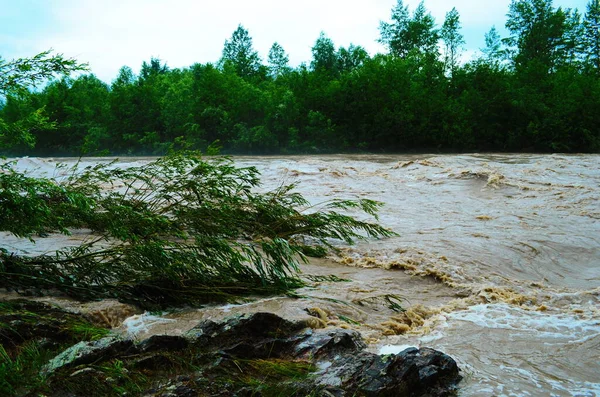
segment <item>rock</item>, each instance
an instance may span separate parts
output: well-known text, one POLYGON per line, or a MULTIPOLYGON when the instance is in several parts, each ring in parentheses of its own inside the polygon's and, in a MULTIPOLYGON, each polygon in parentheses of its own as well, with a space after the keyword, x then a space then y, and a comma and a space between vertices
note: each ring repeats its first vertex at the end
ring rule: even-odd
POLYGON ((149 338, 138 343, 137 347, 143 353, 168 350, 168 351, 172 351, 183 350, 187 348, 189 344, 189 340, 187 338, 179 336, 161 335, 154 335, 149 338))
POLYGON ((69 367, 92 363, 96 361, 127 353, 131 353, 134 349, 134 343, 130 340, 125 340, 114 337, 107 337, 96 341, 88 342, 79 342, 61 353, 53 359, 43 368, 42 373, 48 375, 64 367, 69 367))
MULTIPOLYGON (((45 373, 49 375, 64 368, 118 359, 131 376, 140 373, 145 377, 155 376, 154 385, 143 394, 149 396, 191 396, 200 394, 210 396, 276 395, 355 396, 443 396, 452 394, 461 378, 458 367, 452 358, 438 351, 426 348, 409 348, 398 354, 381 356, 365 351, 366 346, 357 331, 342 329, 310 329, 302 322, 291 322, 269 313, 258 313, 231 318, 222 322, 204 321, 183 336, 155 336, 135 344, 129 340, 106 338, 94 342, 78 343, 60 354, 46 366, 45 373)), ((86 369, 85 376, 94 374, 86 369)))
POLYGON ((294 354, 295 357, 312 357, 322 361, 328 360, 340 355, 350 355, 366 348, 366 345, 357 331, 341 329, 335 329, 333 330, 316 330, 303 340, 295 345, 294 354))
POLYGON ((272 314, 258 313, 253 315, 236 318, 220 323, 208 322, 202 323, 191 331, 188 335, 204 346, 220 351, 231 357, 251 359, 270 357, 297 360, 311 360, 318 370, 314 375, 315 385, 330 395, 399 396, 442 396, 451 394, 461 378, 457 364, 452 358, 441 352, 426 348, 418 349, 412 348, 395 355, 380 356, 365 351, 366 346, 358 332, 344 329, 300 330, 301 326, 282 319, 272 314))
POLYGON ((186 385, 185 382, 177 381, 159 389, 151 391, 144 396, 147 397, 198 397, 199 394, 198 391, 193 388, 186 385))
POLYGON ((203 322, 186 333, 187 337, 192 339, 195 346, 202 346, 205 351, 219 352, 241 358, 277 358, 287 356, 294 347, 295 343, 310 334, 311 330, 305 328, 303 324, 291 322, 271 313, 257 313, 235 317, 223 322, 217 323, 210 321, 203 322))
POLYGON ((347 392, 368 396, 415 396, 428 395, 441 396, 450 394, 461 377, 457 366, 453 359, 441 352, 426 348, 420 349, 412 348, 395 355, 381 356, 363 352, 353 358, 343 357, 330 368, 322 372, 320 382, 325 382, 325 386, 336 386, 329 384, 328 379, 341 379, 341 388, 347 392))
POLYGON ((133 362, 133 366, 137 369, 150 370, 156 371, 167 368, 170 368, 174 365, 171 359, 161 354, 154 355, 146 356, 133 362))

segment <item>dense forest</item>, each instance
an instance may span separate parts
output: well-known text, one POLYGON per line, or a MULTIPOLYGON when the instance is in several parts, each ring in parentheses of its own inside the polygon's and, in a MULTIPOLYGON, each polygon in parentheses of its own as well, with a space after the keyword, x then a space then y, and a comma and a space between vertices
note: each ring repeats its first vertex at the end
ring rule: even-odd
POLYGON ((51 81, 43 89, 8 91, 0 105, 0 137, 8 140, 10 130, 27 125, 29 139, 13 142, 4 154, 53 155, 162 154, 172 149, 205 149, 216 143, 226 153, 297 153, 409 151, 490 151, 591 152, 600 150, 600 0, 590 0, 585 12, 553 6, 552 0, 512 0, 507 14, 506 29, 508 37, 501 37, 495 26, 490 29, 478 59, 461 63, 464 43, 459 13, 453 8, 439 26, 423 3, 413 10, 398 0, 388 22, 380 22, 380 40, 387 52, 372 56, 360 46, 338 47, 322 32, 312 47, 312 61, 294 68, 289 66, 286 51, 274 42, 265 63, 254 49, 250 34, 241 24, 224 45, 222 57, 217 63, 195 64, 187 68, 169 68, 165 62, 154 58, 142 64, 139 76, 125 65, 109 86, 90 73, 51 81))

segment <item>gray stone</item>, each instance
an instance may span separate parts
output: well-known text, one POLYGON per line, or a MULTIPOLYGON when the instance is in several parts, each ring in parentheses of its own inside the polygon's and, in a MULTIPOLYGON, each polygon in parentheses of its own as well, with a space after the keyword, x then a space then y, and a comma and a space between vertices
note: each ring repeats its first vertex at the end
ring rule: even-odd
POLYGON ((79 342, 61 353, 53 359, 43 368, 42 373, 47 375, 63 367, 75 366, 92 363, 98 360, 125 353, 134 349, 133 341, 120 339, 115 337, 108 337, 90 342, 79 342))
MULTIPOLYGON (((253 387, 234 385, 226 386, 222 383, 213 390, 211 385, 227 372, 240 370, 237 361, 276 360, 311 363, 317 371, 299 383, 292 383, 295 395, 350 396, 445 396, 453 394, 461 378, 456 362, 444 353, 426 348, 409 348, 398 354, 381 356, 365 351, 366 346, 357 331, 338 329, 313 330, 304 327, 303 323, 294 323, 268 313, 238 316, 221 322, 205 321, 183 336, 154 336, 137 344, 130 341, 111 337, 92 342, 81 342, 64 351, 47 365, 44 372, 50 374, 58 369, 118 358, 131 368, 158 371, 171 366, 168 352, 184 352, 203 365, 178 374, 185 378, 172 378, 146 395, 153 396, 190 396, 201 391, 207 395, 255 395, 253 387)), ((287 382, 297 382, 292 378, 287 382)))

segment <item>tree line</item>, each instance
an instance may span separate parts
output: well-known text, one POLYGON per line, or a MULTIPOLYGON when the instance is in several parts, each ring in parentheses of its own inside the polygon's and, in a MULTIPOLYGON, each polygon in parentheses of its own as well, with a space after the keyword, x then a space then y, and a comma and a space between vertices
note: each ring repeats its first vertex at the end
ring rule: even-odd
POLYGON ((485 35, 485 45, 477 59, 461 62, 465 42, 457 9, 449 11, 440 27, 422 2, 413 10, 398 0, 388 22, 380 22, 380 40, 387 52, 372 56, 361 46, 338 47, 322 32, 313 45, 311 63, 290 67, 287 54, 280 44, 274 43, 265 62, 257 54, 248 31, 241 24, 224 44, 222 57, 217 63, 195 64, 186 68, 170 68, 158 58, 144 62, 138 75, 124 65, 110 86, 91 74, 52 81, 41 90, 12 90, 7 82, 13 62, 0 61, 0 80, 5 79, 4 99, 0 111, 0 146, 4 142, 5 153, 46 155, 161 154, 179 148, 205 150, 217 143, 225 153, 313 153, 366 151, 485 151, 594 152, 600 149, 600 0, 590 0, 583 14, 577 10, 553 6, 552 0, 511 0, 506 21, 507 37, 501 37, 495 26, 485 35), (27 139, 14 140, 14 131, 26 131, 27 139))

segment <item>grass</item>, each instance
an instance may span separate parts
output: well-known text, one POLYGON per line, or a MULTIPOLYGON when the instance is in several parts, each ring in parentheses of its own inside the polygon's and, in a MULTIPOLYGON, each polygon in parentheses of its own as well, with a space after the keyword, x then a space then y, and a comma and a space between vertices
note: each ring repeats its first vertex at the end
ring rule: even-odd
POLYGON ((47 380, 40 372, 43 366, 65 348, 77 342, 82 341, 96 340, 109 334, 110 330, 96 327, 79 316, 42 304, 20 300, 14 301, 0 302, 0 371, 0 395, 5 396, 26 395, 29 391, 43 386, 47 380))
POLYGON ((15 396, 25 394, 29 389, 34 388, 43 384, 45 379, 39 372, 42 367, 47 361, 53 357, 52 351, 44 349, 38 341, 31 341, 20 346, 18 353, 11 355, 0 344, 0 395, 5 396, 15 396))

